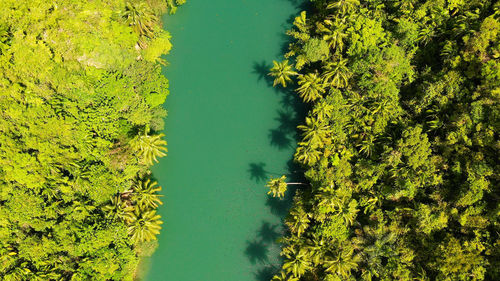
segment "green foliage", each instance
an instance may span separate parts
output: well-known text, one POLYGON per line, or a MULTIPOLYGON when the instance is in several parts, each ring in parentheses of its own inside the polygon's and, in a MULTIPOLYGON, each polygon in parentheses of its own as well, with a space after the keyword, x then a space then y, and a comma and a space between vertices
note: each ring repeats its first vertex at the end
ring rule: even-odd
MULTIPOLYGON (((297 128, 303 133, 294 157, 303 167, 310 184, 298 191, 286 222, 289 232, 281 239, 284 262, 281 272, 272 280, 500 280, 500 260, 499 181, 498 174, 500 114, 498 103, 500 96, 500 26, 499 1, 401 1, 313 0, 311 12, 301 12, 294 22, 294 28, 286 33, 294 39, 285 58, 295 63, 287 68, 298 70, 296 92, 311 106, 304 123, 297 128)), ((285 179, 273 179, 269 184, 272 196, 281 196, 286 188, 285 179)))
POLYGON ((177 10, 178 6, 182 5, 186 3, 186 0, 166 0, 167 7, 169 10, 170 14, 175 14, 175 13, 177 10))
POLYGON ((275 178, 273 178, 269 181, 267 185, 270 189, 271 190, 267 193, 272 195, 274 197, 283 198, 288 186, 286 182, 285 183, 286 178, 287 177, 283 175, 282 177, 274 179, 275 178))
POLYGON ((288 60, 284 60, 283 62, 272 61, 274 66, 270 69, 270 71, 269 75, 275 77, 274 81, 273 86, 280 84, 284 87, 287 87, 286 83, 293 80, 290 77, 298 74, 294 71, 292 66, 288 65, 288 60))
POLYGON ((166 156, 166 152, 167 150, 166 146, 167 142, 161 139, 165 134, 153 135, 154 136, 143 134, 145 135, 138 135, 130 141, 130 145, 132 149, 139 158, 139 162, 148 165, 152 165, 153 161, 158 163, 157 157, 161 157, 166 156))
POLYGON ((158 192, 161 191, 161 187, 157 186, 157 182, 151 182, 149 178, 145 180, 141 181, 134 186, 133 194, 132 195, 137 204, 140 209, 149 209, 149 208, 153 209, 157 207, 162 204, 161 200, 160 200, 158 192))
POLYGON ((308 62, 314 62, 327 59, 327 58, 329 54, 329 46, 327 42, 318 38, 309 38, 311 39, 307 40, 303 48, 305 57, 308 62))
POLYGON ((143 56, 145 60, 153 62, 159 62, 165 65, 165 60, 161 59, 161 55, 166 54, 171 50, 172 46, 170 42, 171 35, 167 32, 163 32, 155 38, 149 43, 147 48, 143 51, 143 56))
POLYGON ((0 224, 0 280, 133 280, 139 257, 151 253, 142 241, 153 240, 159 231, 161 222, 155 210, 161 202, 157 193, 161 189, 148 179, 150 165, 166 151, 165 142, 161 140, 162 120, 166 113, 162 106, 168 93, 168 83, 158 64, 171 47, 169 34, 161 29, 160 14, 168 8, 165 1, 147 0, 73 1, 69 0, 49 1, 0 0, 0 224))
POLYGON ((146 2, 134 1, 127 1, 122 16, 125 20, 125 23, 132 27, 136 33, 137 32, 140 35, 151 37, 154 35, 154 29, 156 25, 156 21, 157 19, 152 9, 146 2))
POLYGON ((158 246, 158 241, 156 240, 152 240, 150 241, 145 241, 141 243, 140 243, 136 246, 136 250, 139 256, 144 257, 149 257, 153 255, 158 246))
POLYGON ((309 73, 305 75, 299 75, 297 92, 298 92, 300 97, 306 102, 310 102, 323 97, 321 96, 325 91, 324 86, 321 82, 321 78, 315 73, 309 73))
POLYGON ((160 221, 160 216, 155 213, 157 212, 153 210, 149 211, 138 211, 138 208, 130 222, 128 228, 128 233, 131 237, 131 238, 135 243, 139 243, 144 241, 148 241, 155 240, 161 228, 162 221, 160 221))

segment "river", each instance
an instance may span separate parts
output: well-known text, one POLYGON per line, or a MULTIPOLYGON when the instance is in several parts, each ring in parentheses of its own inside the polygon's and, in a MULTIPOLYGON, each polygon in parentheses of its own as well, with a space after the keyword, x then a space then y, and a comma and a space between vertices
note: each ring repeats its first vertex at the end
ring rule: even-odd
POLYGON ((272 176, 292 173, 291 159, 295 146, 295 127, 302 117, 297 116, 293 95, 272 88, 266 75, 273 59, 280 60, 286 40, 284 32, 290 28, 293 17, 299 12, 297 1, 289 0, 188 0, 187 4, 179 8, 176 16, 164 16, 165 25, 173 37, 174 50, 167 57, 169 64, 164 71, 170 82, 171 95, 167 98, 166 107, 169 113, 165 123, 169 154, 153 168, 153 174, 163 188, 163 203, 160 212, 165 222, 159 240, 160 246, 148 263, 145 281, 268 281, 279 266, 279 247, 275 241, 283 231, 281 225, 290 201, 269 200, 265 183, 272 176))

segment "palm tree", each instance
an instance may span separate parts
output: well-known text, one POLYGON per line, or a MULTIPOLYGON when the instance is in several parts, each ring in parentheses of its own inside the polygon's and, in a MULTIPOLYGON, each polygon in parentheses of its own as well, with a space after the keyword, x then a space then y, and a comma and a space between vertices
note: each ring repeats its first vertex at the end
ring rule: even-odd
POLYGON ((271 178, 267 185, 270 189, 268 193, 268 194, 272 194, 273 197, 283 198, 285 193, 287 189, 286 176, 284 175, 279 178, 271 178))
POLYGON ((289 215, 286 220, 286 223, 290 229, 291 233, 296 233, 299 238, 305 231, 309 226, 310 219, 309 218, 309 214, 304 210, 302 206, 295 206, 290 210, 289 215))
POLYGON ((435 28, 433 24, 427 24, 429 25, 425 25, 419 32, 419 35, 418 40, 423 43, 424 46, 428 44, 432 39, 434 36, 435 38, 435 28))
POLYGON ((372 153, 375 146, 375 136, 371 134, 370 134, 365 138, 364 138, 362 142, 359 144, 358 145, 360 148, 360 152, 361 152, 365 153, 368 157, 371 156, 372 153))
POLYGON ((318 29, 323 35, 322 39, 328 43, 329 47, 333 50, 342 51, 344 47, 344 40, 347 36, 347 34, 343 32, 342 26, 344 26, 343 24, 339 24, 339 20, 336 18, 335 23, 330 20, 325 20, 324 23, 326 25, 318 24, 318 29))
POLYGON ((323 147, 325 143, 325 139, 331 134, 331 130, 326 122, 322 122, 319 118, 306 117, 306 125, 299 125, 297 128, 303 131, 304 140, 308 142, 309 146, 318 147, 323 147))
POLYGON ((158 199, 162 196, 156 193, 162 190, 161 186, 157 186, 157 182, 152 182, 148 179, 144 181, 141 181, 135 185, 134 190, 132 194, 136 201, 138 206, 143 210, 150 208, 155 208, 162 204, 161 199, 158 199))
POLYGON ((2 54, 2 50, 7 49, 8 45, 7 42, 9 41, 10 37, 9 30, 8 26, 0 25, 0 54, 2 54))
POLYGON ((324 67, 324 71, 322 77, 323 83, 327 84, 332 87, 340 88, 344 88, 348 85, 348 81, 351 75, 351 74, 347 67, 348 59, 341 59, 335 62, 330 62, 324 67))
POLYGON ((316 147, 313 147, 307 144, 308 143, 301 142, 298 147, 294 156, 297 161, 305 165, 309 165, 310 166, 315 164, 319 159, 322 153, 322 152, 316 149, 316 147))
POLYGON ((323 263, 325 267, 325 271, 339 275, 344 278, 348 278, 352 270, 357 268, 358 264, 361 260, 360 256, 354 254, 354 248, 348 248, 346 249, 341 249, 340 253, 335 257, 328 256, 330 257, 325 258, 323 263))
POLYGON ((152 165, 153 161, 158 162, 157 157, 162 157, 166 155, 167 147, 166 149, 167 142, 161 138, 165 135, 164 134, 154 135, 149 135, 146 134, 142 135, 138 135, 130 141, 130 145, 133 150, 138 154, 142 162, 148 165, 152 165))
POLYGON ((398 11, 402 11, 405 14, 409 13, 409 12, 414 10, 414 2, 416 1, 410 0, 400 0, 396 2, 395 3, 395 7, 399 8, 398 9, 398 11))
POLYGON ((271 179, 266 186, 270 187, 270 191, 266 194, 272 194, 273 197, 277 197, 281 199, 283 198, 285 193, 287 190, 288 185, 305 185, 304 183, 296 182, 291 182, 289 183, 285 182, 287 176, 283 175, 279 178, 271 178, 271 179))
POLYGON ((309 233, 309 237, 305 240, 305 244, 302 246, 308 253, 310 257, 310 259, 313 265, 319 265, 321 264, 326 252, 328 251, 328 242, 326 242, 322 234, 320 234, 316 232, 309 233))
POLYGON ((52 266, 47 265, 45 266, 40 267, 37 271, 32 272, 31 271, 27 280, 39 281, 54 280, 61 280, 62 278, 61 274, 56 273, 56 269, 52 266))
POLYGON ((386 227, 379 227, 377 228, 365 226, 361 233, 351 239, 353 243, 354 248, 358 250, 362 249, 361 256, 363 262, 367 264, 368 268, 372 269, 374 274, 377 275, 377 271, 383 267, 383 259, 392 258, 396 255, 395 248, 395 244, 397 239, 397 235, 386 227))
POLYGON ((308 30, 307 20, 306 11, 302 11, 299 16, 295 17, 293 24, 293 25, 297 27, 301 32, 306 33, 308 30))
POLYGON ((322 97, 321 94, 325 92, 324 86, 321 81, 321 78, 315 73, 309 73, 305 75, 300 75, 298 83, 300 87, 297 90, 301 98, 306 102, 310 102, 322 97))
POLYGON ((293 80, 289 77, 291 76, 298 75, 298 73, 294 71, 293 70, 293 66, 289 65, 288 64, 288 60, 285 60, 282 62, 273 61, 273 66, 270 70, 269 76, 275 77, 273 84, 273 87, 279 84, 280 84, 284 87, 287 87, 286 83, 293 80))
POLYGON ((353 200, 351 200, 347 206, 343 206, 343 207, 339 213, 343 220, 345 225, 349 226, 354 224, 356 218, 359 211, 357 201, 353 200))
POLYGON ((283 271, 279 271, 281 272, 277 275, 273 276, 272 280, 270 281, 298 281, 299 279, 300 278, 290 277, 283 271))
POLYGON ((283 175, 279 178, 271 178, 271 179, 266 186, 270 187, 270 191, 266 194, 272 194, 273 197, 277 197, 281 199, 283 198, 285 193, 287 190, 288 185, 305 185, 304 183, 296 182, 288 182, 290 183, 285 182, 287 176, 283 175))
POLYGON ((331 117, 334 109, 334 106, 329 102, 325 100, 321 100, 321 101, 315 104, 313 110, 313 114, 316 115, 319 120, 325 120, 331 117))
POLYGON ((338 10, 343 14, 344 14, 359 5, 361 5, 360 4, 359 0, 339 0, 327 5, 326 9, 333 9, 333 8, 338 10))
POLYGON ((323 40, 327 41, 329 46, 334 50, 337 50, 342 51, 344 46, 344 40, 347 36, 347 34, 343 33, 340 29, 336 29, 324 35, 323 36, 323 40))
POLYGON ((11 269, 8 275, 3 276, 4 280, 13 281, 18 281, 29 280, 29 276, 31 272, 28 267, 28 263, 26 262, 21 262, 21 263, 11 269))
POLYGON ((131 237, 132 241, 136 243, 147 241, 156 240, 156 235, 158 235, 161 228, 162 221, 160 220, 161 216, 156 214, 156 211, 154 210, 144 212, 140 212, 139 209, 136 209, 132 220, 128 226, 128 233, 131 237))
POLYGON ((127 24, 133 28, 139 35, 144 36, 151 38, 154 34, 154 27, 157 21, 157 18, 153 11, 146 2, 132 1, 127 1, 125 5, 125 10, 122 12, 122 16, 125 20, 127 24))
POLYGON ((297 251, 296 248, 288 247, 283 250, 283 254, 286 256, 287 260, 283 265, 283 269, 292 274, 294 277, 299 278, 303 275, 309 270, 311 269, 311 265, 310 256, 305 249, 301 249, 297 251))
POLYGON ((115 196, 111 198, 111 203, 103 208, 105 215, 108 219, 117 219, 125 222, 128 223, 133 220, 134 216, 133 214, 134 210, 134 208, 130 205, 129 205, 125 202, 123 202, 120 196, 115 196))

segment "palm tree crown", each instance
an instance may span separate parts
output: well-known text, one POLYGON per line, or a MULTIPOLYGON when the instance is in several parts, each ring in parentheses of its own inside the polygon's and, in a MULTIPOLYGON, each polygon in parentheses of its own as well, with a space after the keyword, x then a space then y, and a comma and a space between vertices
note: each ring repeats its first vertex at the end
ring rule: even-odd
POLYGON ((157 157, 161 157, 166 156, 167 147, 166 149, 167 142, 161 138, 165 135, 164 134, 154 135, 149 135, 143 134, 145 135, 138 135, 130 141, 130 145, 132 149, 136 152, 143 162, 149 165, 153 165, 153 161, 158 162, 157 157))
POLYGON ((286 83, 291 81, 293 80, 289 77, 292 76, 297 75, 297 72, 293 71, 293 66, 292 66, 288 64, 288 60, 285 60, 282 62, 273 61, 273 65, 274 65, 270 70, 269 76, 275 77, 273 84, 273 86, 280 84, 284 87, 287 87, 286 83))
POLYGON ((283 198, 285 193, 287 189, 286 176, 283 175, 282 177, 278 178, 273 178, 269 181, 267 185, 270 189, 271 190, 267 193, 272 195, 274 197, 283 198))
POLYGON ((140 242, 147 241, 156 240, 156 235, 159 234, 161 227, 160 225, 163 223, 160 219, 160 215, 157 215, 155 210, 144 212, 139 212, 137 208, 134 216, 128 227, 128 233, 133 241, 137 243, 140 242))
POLYGON ((348 68, 347 69, 347 65, 348 59, 341 59, 335 62, 329 63, 325 66, 325 70, 322 76, 323 82, 328 85, 332 87, 339 88, 343 88, 347 86, 351 74, 348 68))
POLYGON ((162 204, 160 197, 161 195, 157 194, 157 192, 161 191, 161 187, 157 185, 157 182, 151 182, 149 178, 140 182, 135 185, 133 195, 135 199, 138 206, 143 210, 150 208, 155 208, 162 204))
POLYGON ((297 128, 303 131, 304 142, 305 141, 309 142, 310 146, 317 147, 323 147, 326 142, 327 144, 326 138, 327 139, 331 132, 331 130, 328 123, 317 118, 311 117, 306 117, 306 125, 299 125, 297 128))
POLYGON ((325 92, 325 89, 320 77, 315 73, 309 73, 305 75, 300 75, 298 83, 300 87, 297 90, 301 98, 306 102, 310 102, 322 97, 321 94, 325 92))
POLYGON ((105 206, 103 209, 107 218, 112 220, 117 219, 123 221, 127 223, 133 220, 134 216, 133 217, 134 207, 121 200, 122 199, 118 196, 113 196, 111 200, 110 204, 105 206))
POLYGON ((359 0, 337 0, 332 3, 327 5, 327 9, 336 9, 342 13, 343 14, 345 14, 346 13, 360 4, 359 0))
POLYGON ((126 23, 132 27, 139 35, 143 36, 152 37, 155 24, 157 19, 154 13, 147 3, 143 2, 136 2, 128 1, 125 6, 125 9, 121 16, 125 19, 126 23))

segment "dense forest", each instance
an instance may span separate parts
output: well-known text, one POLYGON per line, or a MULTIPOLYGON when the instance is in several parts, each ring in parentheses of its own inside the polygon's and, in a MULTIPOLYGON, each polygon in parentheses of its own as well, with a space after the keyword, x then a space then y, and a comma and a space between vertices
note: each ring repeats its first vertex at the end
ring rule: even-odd
MULTIPOLYGON (((292 41, 283 61, 275 62, 270 74, 274 78, 275 87, 293 87, 309 108, 305 122, 298 128, 302 135, 294 158, 304 169, 307 183, 297 191, 286 222, 288 233, 281 239, 284 264, 274 280, 500 280, 500 197, 499 182, 500 76, 500 2, 493 0, 410 0, 393 1, 371 0, 312 0, 308 9, 295 18, 293 29, 287 32, 292 41)), ((286 177, 269 181, 270 194, 282 198, 287 188, 286 177)))
POLYGON ((162 29, 160 17, 166 11, 173 13, 184 0, 105 0, 89 1, 67 0, 52 1, 32 0, 0 0, 0 280, 132 280, 140 257, 151 254, 162 223, 155 209, 161 202, 158 193, 160 187, 150 177, 150 166, 160 157, 166 155, 166 143, 161 132, 166 111, 161 107, 168 93, 168 82, 161 72, 162 56, 171 50, 170 35, 162 29))

